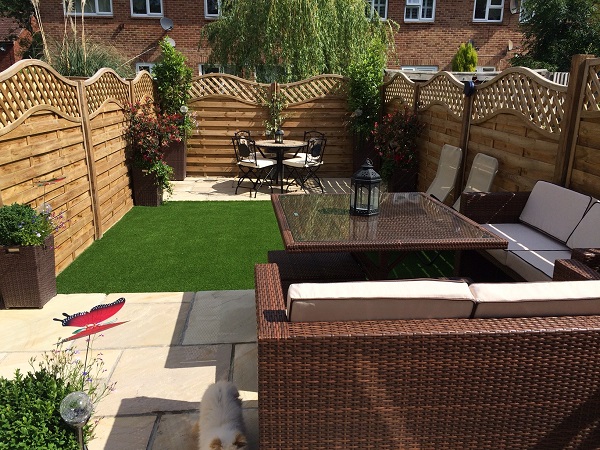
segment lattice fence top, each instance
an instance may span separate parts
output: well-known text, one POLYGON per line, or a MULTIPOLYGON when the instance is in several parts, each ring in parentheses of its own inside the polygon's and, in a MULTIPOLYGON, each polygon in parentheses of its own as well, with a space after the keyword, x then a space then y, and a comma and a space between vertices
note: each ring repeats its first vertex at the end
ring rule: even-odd
POLYGON ((141 101, 147 98, 154 99, 154 84, 153 79, 150 73, 146 71, 140 71, 137 75, 132 82, 132 102, 141 101))
POLYGON ((129 95, 129 83, 125 80, 119 77, 119 75, 111 69, 101 69, 91 78, 84 83, 87 101, 87 108, 91 118, 107 101, 116 101, 123 109, 130 100, 129 95))
POLYGON ((421 86, 419 94, 419 110, 424 110, 435 104, 446 106, 449 112, 460 120, 463 114, 464 84, 449 72, 440 72, 421 86))
POLYGON ((405 104, 412 108, 414 105, 414 97, 416 84, 412 81, 403 73, 396 73, 388 82, 383 85, 382 89, 384 89, 384 102, 388 103, 396 99, 400 99, 405 104))
POLYGON ((77 119, 81 117, 77 91, 77 83, 64 78, 47 64, 36 60, 22 60, 14 65, 1 76, 0 83, 0 129, 7 128, 25 116, 32 110, 45 108, 53 110, 66 117, 77 119))
POLYGON ((237 100, 253 104, 261 104, 265 102, 268 97, 269 85, 249 81, 232 75, 224 74, 210 74, 196 77, 192 80, 191 95, 190 103, 198 99, 209 96, 226 96, 234 98, 237 100))
POLYGON ((279 85, 279 94, 288 105, 297 104, 314 100, 320 98, 335 96, 341 97, 346 96, 348 89, 348 79, 341 75, 323 75, 312 77, 308 79, 293 83, 279 85))
POLYGON ((563 118, 567 87, 549 81, 529 69, 520 67, 507 69, 493 79, 477 87, 472 110, 472 123, 481 123, 497 113, 509 113, 522 116, 526 122, 544 133, 556 134, 561 132, 561 122, 563 118))
POLYGON ((582 110, 588 112, 596 112, 600 111, 600 58, 595 58, 586 61, 586 72, 583 90, 583 97, 582 110))

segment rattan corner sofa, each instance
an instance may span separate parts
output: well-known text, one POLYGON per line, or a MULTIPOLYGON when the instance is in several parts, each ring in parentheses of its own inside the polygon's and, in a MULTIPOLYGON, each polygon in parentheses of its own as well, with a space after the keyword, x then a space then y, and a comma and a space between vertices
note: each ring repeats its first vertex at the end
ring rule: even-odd
POLYGON ((258 264, 255 268, 255 278, 258 343, 259 432, 261 449, 373 449, 377 450, 398 449, 514 450, 519 449, 600 449, 600 316, 526 317, 477 319, 473 318, 318 322, 289 322, 277 264, 258 264))

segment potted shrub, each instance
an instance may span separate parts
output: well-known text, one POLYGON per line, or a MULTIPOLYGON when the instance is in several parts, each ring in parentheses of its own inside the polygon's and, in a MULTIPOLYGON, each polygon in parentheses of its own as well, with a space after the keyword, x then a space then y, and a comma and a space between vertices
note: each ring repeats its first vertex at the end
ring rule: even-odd
POLYGON ((54 243, 53 233, 62 225, 56 225, 60 217, 55 215, 47 205, 39 212, 35 210, 29 205, 15 204, 0 207, 0 295, 6 308, 32 307, 42 308, 44 304, 56 295, 56 285, 54 243))
POLYGON ((158 96, 158 104, 163 112, 176 118, 180 131, 181 139, 170 142, 165 149, 165 162, 173 168, 173 180, 181 181, 185 179, 187 159, 187 138, 191 133, 194 127, 193 117, 188 112, 187 103, 191 95, 190 91, 192 82, 192 69, 186 65, 186 58, 170 44, 167 37, 160 42, 161 58, 152 69, 152 73, 156 80, 158 96))
POLYGON ((134 204, 138 206, 158 206, 162 204, 164 191, 172 195, 172 187, 171 180, 173 168, 165 162, 165 152, 169 144, 173 141, 181 141, 180 129, 177 124, 178 115, 166 114, 162 113, 159 107, 154 104, 150 98, 143 102, 137 102, 131 105, 127 111, 127 118, 129 124, 126 136, 128 141, 128 156, 132 169, 134 204))
POLYGON ((418 117, 407 107, 392 113, 385 115, 380 122, 376 122, 372 133, 376 152, 381 158, 380 174, 383 180, 387 182, 388 191, 393 192, 416 191, 418 170, 417 139, 423 129, 423 124, 419 123, 418 117))

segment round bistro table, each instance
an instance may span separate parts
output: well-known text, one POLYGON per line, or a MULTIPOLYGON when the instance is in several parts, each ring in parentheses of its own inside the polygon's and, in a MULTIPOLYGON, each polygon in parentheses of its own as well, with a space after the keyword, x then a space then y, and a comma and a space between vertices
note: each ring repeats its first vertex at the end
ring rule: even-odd
POLYGON ((282 194, 284 192, 283 183, 283 156, 285 152, 294 149, 303 147, 307 145, 307 142, 298 140, 284 140, 283 143, 275 143, 274 140, 257 140, 254 144, 260 148, 266 149, 270 152, 276 152, 276 180, 280 182, 281 192, 282 194))

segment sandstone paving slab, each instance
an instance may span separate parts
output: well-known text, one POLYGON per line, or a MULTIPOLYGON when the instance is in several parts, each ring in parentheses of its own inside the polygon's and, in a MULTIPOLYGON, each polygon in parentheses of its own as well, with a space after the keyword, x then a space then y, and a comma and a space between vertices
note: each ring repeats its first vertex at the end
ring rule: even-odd
POLYGON ((190 312, 187 326, 184 335, 182 343, 186 345, 252 342, 256 342, 256 319, 254 290, 235 290, 231 291, 207 291, 197 292, 190 312))
MULTIPOLYGON (((37 370, 39 366, 38 362, 42 361, 44 356, 43 352, 14 352, 6 355, 0 362, 0 376, 5 378, 12 379, 17 368, 20 369, 21 373, 25 373, 33 371, 32 366, 28 363, 31 358, 37 359, 33 367, 37 370)), ((100 380, 107 380, 112 372, 115 368, 123 350, 111 350, 95 351, 92 349, 89 356, 91 362, 95 358, 101 359, 104 363, 101 373, 91 373, 94 378, 100 380)), ((84 361, 85 355, 85 344, 75 357, 75 358, 84 361)), ((93 367, 97 367, 95 364, 93 367)))
MULTIPOLYGON (((202 431, 199 426, 199 411, 192 411, 181 413, 167 413, 161 416, 157 431, 153 437, 153 444, 150 450, 163 450, 167 449, 186 450, 197 450, 198 446, 197 444, 199 435, 202 431)), ((246 428, 246 434, 249 445, 249 450, 258 450, 258 413, 256 409, 249 409, 245 407, 245 403, 243 403, 243 418, 246 428)))
POLYGON ((258 407, 257 355, 257 343, 250 343, 248 344, 237 344, 234 346, 233 377, 232 381, 237 387, 241 397, 245 402, 246 407, 258 407))
POLYGON ((126 298, 125 306, 111 319, 119 321, 126 321, 126 323, 102 332, 102 338, 97 340, 95 344, 96 348, 127 348, 172 345, 176 344, 180 341, 191 303, 180 303, 172 302, 162 303, 154 302, 146 303, 136 302, 128 303, 126 298))
POLYGON ((59 294, 53 298, 41 309, 18 309, 0 310, 0 351, 6 352, 21 351, 40 351, 51 350, 61 337, 65 337, 67 333, 61 323, 53 320, 53 318, 65 318, 61 313, 73 314, 77 312, 87 311, 98 304, 106 303, 106 294, 59 294))
POLYGON ((91 441, 88 446, 88 450, 142 450, 146 449, 151 437, 157 417, 154 413, 149 415, 113 417, 103 417, 98 424, 95 431, 96 438, 91 441))
POLYGON ((207 386, 219 379, 226 379, 229 373, 232 349, 230 345, 153 347, 124 350, 110 379, 117 382, 116 390, 100 403, 97 414, 111 416, 133 414, 146 414, 158 411, 183 411, 197 409, 202 396, 207 386))

